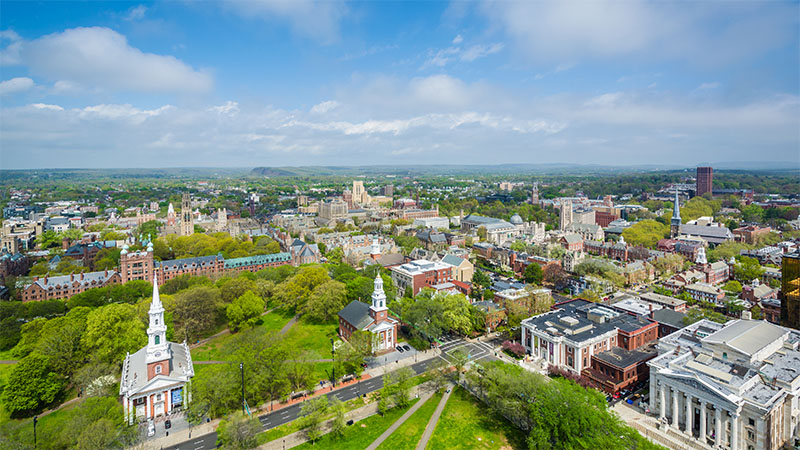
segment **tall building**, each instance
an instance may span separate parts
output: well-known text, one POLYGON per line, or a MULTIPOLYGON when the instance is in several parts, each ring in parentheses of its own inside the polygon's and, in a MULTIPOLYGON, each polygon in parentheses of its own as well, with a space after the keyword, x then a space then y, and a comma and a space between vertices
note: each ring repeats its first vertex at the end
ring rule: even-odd
POLYGON ((682 222, 680 211, 678 192, 676 188, 675 197, 673 211, 673 215, 671 219, 670 228, 670 237, 674 239, 675 238, 680 235, 680 233, 682 222))
POLYGON ((782 325, 796 329, 800 329, 800 253, 785 254, 782 259, 782 268, 781 311, 780 316, 782 325))
POLYGON ((369 196, 366 191, 364 186, 363 181, 353 181, 353 188, 352 190, 353 202, 359 205, 366 205, 369 201, 369 196))
POLYGON ((381 193, 382 191, 382 195, 389 197, 393 196, 394 187, 392 184, 388 184, 383 187, 381 193))
POLYGON ((186 388, 194 374, 192 360, 188 346, 185 341, 181 344, 166 341, 167 328, 164 316, 165 310, 160 300, 158 289, 158 279, 153 277, 153 296, 149 311, 149 325, 147 330, 148 344, 134 354, 128 353, 124 360, 120 385, 120 393, 122 397, 125 417, 129 423, 169 415, 173 410, 187 406, 190 399, 186 388))
POLYGON ((167 226, 171 226, 169 227, 175 226, 176 222, 176 214, 172 203, 169 203, 167 215, 167 226))
POLYGON ((531 203, 535 205, 539 204, 539 198, 538 183, 534 183, 534 185, 531 194, 531 203))
POLYGON ((696 196, 701 196, 707 192, 709 193, 713 193, 712 183, 713 179, 713 171, 712 167, 697 167, 696 180, 696 196))
POLYGON ((565 231, 568 226, 572 223, 573 218, 572 214, 573 212, 572 201, 567 199, 561 201, 560 216, 560 230, 565 231))
POLYGON ((188 236, 194 233, 194 228, 192 211, 190 194, 184 193, 182 197, 181 210, 181 221, 180 236, 188 236))

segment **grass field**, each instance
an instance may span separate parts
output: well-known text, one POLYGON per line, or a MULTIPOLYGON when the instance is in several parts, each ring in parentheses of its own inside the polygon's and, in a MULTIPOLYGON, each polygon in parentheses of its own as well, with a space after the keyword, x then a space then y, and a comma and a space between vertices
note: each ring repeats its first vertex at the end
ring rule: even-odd
POLYGON ((461 388, 456 388, 444 409, 432 437, 427 446, 427 450, 474 449, 523 449, 527 448, 524 434, 504 418, 492 412, 482 403, 470 394, 461 388))
POLYGON ((441 399, 442 394, 435 394, 424 404, 384 442, 378 448, 378 450, 414 450, 420 439, 426 427, 429 420, 441 399))
POLYGON ((311 323, 305 320, 301 319, 288 331, 286 338, 291 348, 310 351, 317 354, 319 359, 331 358, 331 344, 330 339, 338 340, 338 324, 334 323, 321 324, 311 323))
POLYGON ((3 351, 0 351, 0 360, 15 360, 18 359, 11 355, 11 349, 3 351))
MULTIPOLYGON (((227 334, 217 337, 202 345, 191 350, 193 361, 217 361, 226 359, 224 351, 226 344, 235 337, 235 334, 227 334)), ((262 323, 258 326, 270 331, 278 332, 293 316, 293 314, 284 310, 275 310, 261 317, 262 323)))
MULTIPOLYGON (((346 428, 343 435, 339 437, 328 434, 325 435, 314 444, 306 443, 294 448, 301 449, 335 450, 348 449, 364 449, 382 434, 387 428, 404 414, 407 409, 399 409, 395 408, 386 413, 384 416, 378 415, 373 415, 346 428)), ((418 400, 414 398, 410 406, 412 406, 418 400)))

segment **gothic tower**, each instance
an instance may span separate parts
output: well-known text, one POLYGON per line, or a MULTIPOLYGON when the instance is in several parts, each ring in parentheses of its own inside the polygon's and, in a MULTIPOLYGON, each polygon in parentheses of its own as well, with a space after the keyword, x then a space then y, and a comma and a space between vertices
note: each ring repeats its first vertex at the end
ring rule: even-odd
POLYGON ((678 192, 676 187, 675 194, 674 207, 673 211, 673 215, 671 219, 670 236, 671 238, 675 238, 680 235, 680 231, 682 222, 679 203, 678 192))
POLYGON ((182 197, 181 210, 181 221, 180 236, 188 236, 194 233, 194 228, 190 194, 184 193, 182 197))
POLYGON ((170 363, 171 357, 169 345, 166 339, 166 335, 167 327, 164 320, 164 314, 165 310, 160 300, 157 277, 153 276, 153 296, 149 311, 149 325, 147 330, 148 340, 146 348, 147 380, 149 380, 161 374, 168 375, 170 371, 170 363))
POLYGON ((566 199, 561 201, 560 220, 560 230, 565 231, 567 227, 571 224, 573 219, 572 215, 573 211, 572 204, 572 200, 566 199))

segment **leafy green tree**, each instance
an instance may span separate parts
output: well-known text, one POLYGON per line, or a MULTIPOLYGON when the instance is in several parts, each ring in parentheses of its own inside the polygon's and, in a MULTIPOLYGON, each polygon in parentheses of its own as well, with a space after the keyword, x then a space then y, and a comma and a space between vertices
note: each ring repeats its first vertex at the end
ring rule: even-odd
POLYGON ((743 283, 749 284, 753 279, 759 279, 764 274, 765 270, 759 263, 757 259, 749 257, 741 257, 738 263, 734 268, 734 273, 735 279, 743 283))
POLYGON ((755 204, 751 204, 741 208, 742 216, 743 221, 751 223, 754 222, 759 223, 763 221, 765 212, 763 208, 755 204))
POLYGON ((763 318, 763 313, 761 308, 759 305, 755 305, 750 309, 752 319, 755 320, 762 320, 763 318))
POLYGON ((92 356, 97 362, 120 363, 127 352, 135 352, 145 345, 147 341, 144 324, 137 317, 135 307, 127 304, 110 304, 90 311, 86 320, 86 331, 82 338, 82 345, 92 356))
POLYGON ((317 396, 311 398, 305 402, 301 408, 302 424, 308 438, 312 443, 319 439, 322 435, 322 425, 324 418, 328 411, 328 398, 325 396, 317 396))
POLYGON ((227 449, 240 450, 255 448, 258 444, 257 434, 261 431, 261 424, 255 416, 247 416, 238 410, 227 419, 220 422, 218 429, 219 442, 227 449))
POLYGON ((219 307, 221 301, 218 289, 210 286, 197 286, 178 293, 175 297, 175 307, 173 315, 176 335, 180 338, 192 342, 203 336, 207 335, 213 328, 219 314, 219 307))
POLYGON ((282 304, 296 310, 301 311, 310 297, 313 290, 318 286, 330 280, 330 277, 325 269, 320 266, 309 266, 301 268, 297 274, 279 284, 275 290, 275 295, 282 304))
POLYGON ((526 283, 540 285, 543 279, 544 274, 542 269, 540 265, 536 263, 530 263, 525 269, 523 277, 526 283))
POLYGON ((220 296, 223 303, 228 304, 232 302, 243 295, 247 292, 256 290, 256 286, 254 281, 250 280, 242 276, 232 278, 223 278, 216 283, 220 291, 220 296))
POLYGON ((334 264, 341 264, 344 257, 344 253, 341 247, 336 247, 327 252, 326 256, 329 261, 334 264))
POLYGON ((680 211, 683 223, 705 216, 713 216, 715 208, 713 202, 701 197, 694 197, 684 204, 680 211))
POLYGON ((742 292, 742 286, 740 282, 733 280, 731 280, 724 284, 722 288, 726 291, 738 294, 742 292))
POLYGON ((490 286, 492 282, 490 278, 486 273, 481 270, 476 268, 473 273, 472 282, 476 285, 484 288, 490 286))
POLYGON ((477 234, 480 239, 481 243, 487 240, 488 233, 486 227, 484 226, 479 226, 477 230, 477 234))
POLYGON ((52 371, 48 357, 34 352, 24 358, 14 366, 9 374, 0 398, 5 410, 9 412, 12 417, 20 417, 32 414, 53 403, 63 391, 65 384, 63 377, 52 371))
POLYGON ((336 436, 342 436, 346 427, 346 420, 345 415, 346 411, 345 406, 337 397, 332 397, 329 409, 335 414, 331 423, 331 433, 336 436))
POLYGON ((314 364, 313 360, 319 359, 319 355, 314 354, 304 351, 297 355, 288 359, 285 368, 289 385, 294 392, 300 392, 312 389, 317 382, 314 378, 314 364))
POLYGON ((669 227, 666 225, 654 220, 642 220, 625 229, 622 234, 626 242, 635 246, 640 246, 648 248, 655 248, 659 240, 665 238, 669 233, 669 227))
POLYGON ((265 308, 265 303, 263 299, 259 297, 251 291, 247 291, 242 295, 235 299, 232 303, 227 306, 226 310, 229 326, 236 331, 243 327, 247 327, 254 326, 259 319, 265 308))
POLYGON ((346 284, 333 280, 322 283, 314 288, 303 310, 305 315, 313 321, 322 322, 328 322, 336 318, 339 312, 345 305, 347 298, 346 284))

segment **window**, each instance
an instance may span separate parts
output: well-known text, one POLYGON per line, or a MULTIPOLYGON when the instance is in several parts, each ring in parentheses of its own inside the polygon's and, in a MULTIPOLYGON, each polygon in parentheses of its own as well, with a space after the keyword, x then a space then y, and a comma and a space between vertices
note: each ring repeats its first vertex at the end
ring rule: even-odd
POLYGON ((156 374, 161 374, 162 372, 162 367, 163 366, 160 365, 156 366, 155 371, 156 374))
POLYGON ((755 426, 755 420, 752 418, 748 418, 748 424, 751 426, 755 426))
POLYGON ((158 319, 155 319, 155 325, 158 325, 159 323, 158 319))
POLYGON ((158 401, 162 400, 161 399, 161 394, 157 394, 156 399, 158 401))
POLYGON ((748 429, 747 432, 747 439, 751 441, 755 441, 755 434, 753 431, 753 430, 748 429))
POLYGON ((723 360, 727 360, 728 357, 726 352, 723 352, 722 356, 723 360))
POLYGON ((157 335, 154 337, 155 341, 155 345, 159 345, 160 341, 160 336, 157 335))

